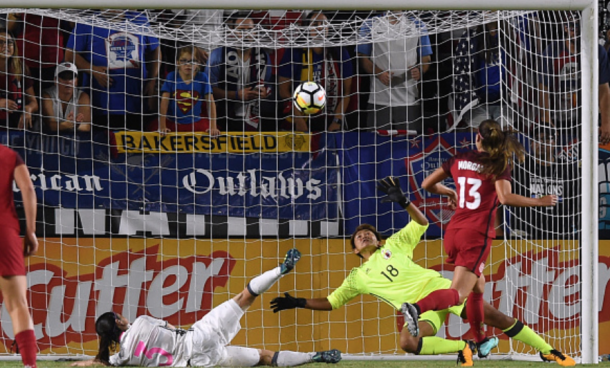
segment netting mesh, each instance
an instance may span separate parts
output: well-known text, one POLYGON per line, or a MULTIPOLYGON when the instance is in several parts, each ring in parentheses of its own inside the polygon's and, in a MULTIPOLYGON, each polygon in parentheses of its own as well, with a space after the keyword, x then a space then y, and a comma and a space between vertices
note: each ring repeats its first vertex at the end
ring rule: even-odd
MULTIPOLYGON (((367 11, 328 11, 329 17, 327 24, 315 27, 314 31, 323 37, 310 37, 311 28, 300 23, 308 11, 244 11, 255 22, 256 26, 239 41, 245 47, 264 47, 274 49, 301 46, 315 47, 320 46, 348 46, 369 41, 359 35, 362 25, 369 17, 380 15, 385 17, 404 16, 418 19, 425 23, 427 33, 436 34, 495 21, 515 18, 533 12, 515 11, 405 11, 401 12, 367 11)), ((165 39, 205 45, 226 46, 236 45, 236 33, 228 28, 224 21, 226 16, 238 10, 171 10, 159 11, 151 10, 135 11, 109 10, 101 11, 74 9, 27 9, 28 14, 35 14, 100 27, 153 36, 165 39), (133 24, 125 14, 132 18, 147 17, 149 24, 133 24)), ((403 39, 421 34, 421 30, 414 27, 400 33, 389 27, 384 33, 377 35, 380 41, 403 39)), ((2 13, 21 13, 24 9, 2 8, 2 13)))
MULTIPOLYGON (((277 265, 287 250, 296 246, 304 255, 296 269, 260 298, 242 318, 242 331, 232 343, 256 348, 313 351, 335 348, 357 356, 402 355, 398 335, 402 329, 402 315, 371 296, 358 297, 334 313, 300 310, 272 313, 268 301, 286 291, 303 298, 323 298, 339 286, 361 259, 351 254, 349 236, 360 223, 372 223, 387 237, 401 229, 410 219, 399 207, 379 203, 376 181, 392 174, 432 223, 413 256, 418 263, 452 278, 453 266, 443 263, 442 238, 453 211, 438 197, 425 192, 420 182, 453 155, 475 147, 478 123, 491 117, 516 133, 526 149, 526 160, 513 168, 513 191, 529 198, 557 194, 561 203, 552 209, 499 207, 497 235, 486 270, 486 299, 500 313, 520 319, 556 349, 573 356, 580 355, 580 173, 581 85, 579 12, 480 11, 324 12, 324 18, 310 19, 308 11, 241 11, 237 19, 252 19, 252 27, 240 28, 231 10, 147 10, 1 9, 10 29, 13 22, 19 53, 4 52, 0 59, 20 58, 33 73, 16 82, 17 71, 0 68, 0 103, 6 104, 0 141, 19 151, 30 169, 39 199, 38 233, 44 241, 43 251, 28 264, 31 305, 41 354, 96 355, 95 317, 111 308, 133 321, 140 313, 169 320, 173 325, 189 327, 213 308, 243 290, 249 279, 277 265), (292 105, 292 91, 305 80, 314 80, 327 90, 327 110, 311 118, 298 113, 292 105), (62 34, 53 48, 46 44, 48 34, 62 34), (209 130, 216 123, 218 138, 209 130), (8 100, 20 106, 10 109, 8 100)), ((508 338, 499 326, 487 328, 487 334, 501 337, 501 354, 536 356, 536 348, 508 338)), ((470 338, 468 323, 451 314, 437 336, 457 339, 470 338)), ((5 355, 12 337, 10 318, 2 307, 2 341, 5 355)), ((11 37, 0 34, 0 48, 7 47, 11 37)))

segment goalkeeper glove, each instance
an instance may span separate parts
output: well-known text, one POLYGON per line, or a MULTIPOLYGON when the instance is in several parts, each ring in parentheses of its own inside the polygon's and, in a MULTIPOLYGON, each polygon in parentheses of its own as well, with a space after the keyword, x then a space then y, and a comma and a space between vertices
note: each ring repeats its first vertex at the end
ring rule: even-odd
POLYGON ((306 304, 306 298, 295 298, 291 296, 288 292, 284 292, 285 297, 277 297, 271 301, 271 307, 274 313, 276 313, 282 310, 298 308, 304 308, 306 304))
POLYGON ((379 180, 378 184, 377 189, 387 194, 381 200, 382 203, 391 202, 395 202, 400 204, 404 209, 408 206, 410 202, 407 198, 403 193, 400 187, 399 180, 389 176, 384 179, 379 180))

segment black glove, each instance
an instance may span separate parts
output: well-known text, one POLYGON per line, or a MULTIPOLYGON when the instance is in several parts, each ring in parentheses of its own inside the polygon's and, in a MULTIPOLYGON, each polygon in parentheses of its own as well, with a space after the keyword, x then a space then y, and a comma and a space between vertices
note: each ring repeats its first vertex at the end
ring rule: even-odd
POLYGON ((410 202, 401 190, 399 180, 389 176, 384 179, 379 180, 378 184, 377 189, 387 194, 381 200, 382 203, 389 202, 395 202, 400 204, 404 209, 408 206, 410 202))
POLYGON ((186 334, 187 332, 188 331, 183 329, 177 328, 174 331, 176 334, 181 336, 186 334))
POLYGON ((277 297, 272 300, 270 304, 271 308, 275 314, 276 313, 282 310, 292 309, 297 308, 304 308, 306 304, 306 298, 295 298, 291 296, 288 292, 284 292, 285 297, 277 297))

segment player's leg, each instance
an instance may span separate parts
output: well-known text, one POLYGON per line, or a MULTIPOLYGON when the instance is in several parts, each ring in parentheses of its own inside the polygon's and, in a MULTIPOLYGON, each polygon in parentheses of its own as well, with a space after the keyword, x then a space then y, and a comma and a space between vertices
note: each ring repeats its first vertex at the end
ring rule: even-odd
POLYGON ((263 350, 232 346, 227 346, 222 354, 223 358, 218 364, 218 366, 229 367, 247 367, 259 365, 274 366, 282 367, 287 366, 295 366, 310 363, 338 363, 341 359, 341 353, 337 350, 332 350, 321 352, 303 353, 288 351, 275 352, 268 350, 263 350))
MULTIPOLYGON (((414 336, 418 336, 419 332, 417 322, 420 315, 429 311, 434 311, 443 310, 461 304, 460 299, 460 293, 454 288, 441 288, 433 291, 423 298, 414 304, 406 303, 402 304, 402 311, 410 333, 414 336)), ((455 263, 459 252, 459 238, 456 230, 449 230, 445 233, 444 244, 445 251, 448 254, 447 263, 455 263)), ((454 275, 454 280, 459 271, 457 266, 454 275)), ((471 283, 474 285, 476 279, 471 283)))
MULTIPOLYGON (((466 305, 466 311, 471 330, 473 332, 475 341, 478 346, 479 357, 486 357, 490 352, 492 347, 497 346, 497 341, 490 341, 486 337, 483 325, 484 317, 484 307, 483 300, 485 284, 485 279, 483 275, 480 275, 473 289, 469 295, 467 304, 466 305)), ((498 338, 491 338, 496 340, 498 338)))
MULTIPOLYGON (((296 249, 291 249, 287 254, 283 263, 279 266, 258 276, 253 279, 244 290, 235 297, 221 304, 213 309, 191 327, 194 333, 193 335, 194 352, 202 352, 210 348, 222 347, 230 343, 232 340, 241 329, 240 321, 246 310, 253 302, 260 293, 268 289, 282 276, 290 271, 301 257, 300 252, 296 249), (214 341, 210 341, 204 337, 209 336, 210 329, 219 337, 214 341)), ((198 363, 194 359, 192 363, 198 363)))
POLYGON ((20 352, 24 366, 30 368, 36 368, 36 363, 37 345, 35 335, 33 329, 33 323, 30 314, 26 296, 27 288, 26 276, 16 276, 0 277, 0 289, 2 293, 4 304, 10 316, 13 326, 13 330, 16 342, 20 352))
POLYGON ((540 336, 520 321, 501 312, 488 303, 484 302, 485 325, 500 329, 508 336, 513 339, 533 347, 539 351, 543 360, 549 360, 558 362, 561 366, 574 366, 575 362, 572 358, 554 349, 540 336))
MULTIPOLYGON (((441 311, 430 311, 423 314, 419 320, 420 336, 415 338, 410 334, 407 328, 403 328, 400 338, 401 348, 407 352, 413 353, 417 355, 432 355, 452 353, 459 353, 458 358, 462 366, 473 366, 472 358, 475 347, 474 344, 467 341, 457 340, 449 340, 435 336, 439 329, 443 324, 450 310, 446 309, 441 311)), ((459 310, 464 306, 456 306, 459 310)))
POLYGON ((251 280, 244 290, 233 299, 244 311, 253 303, 257 296, 266 291, 284 275, 291 271, 301 257, 301 254, 295 247, 287 252, 283 263, 279 266, 267 271, 251 280))
POLYGON ((486 357, 493 347, 497 346, 497 340, 491 342, 486 338, 483 327, 484 316, 483 297, 485 285, 485 279, 482 275, 485 265, 492 243, 492 239, 486 234, 481 234, 475 230, 467 229, 459 229, 456 233, 456 241, 460 241, 460 249, 455 260, 456 268, 451 288, 458 290, 461 304, 468 297, 466 308, 469 323, 478 347, 480 357, 486 357))

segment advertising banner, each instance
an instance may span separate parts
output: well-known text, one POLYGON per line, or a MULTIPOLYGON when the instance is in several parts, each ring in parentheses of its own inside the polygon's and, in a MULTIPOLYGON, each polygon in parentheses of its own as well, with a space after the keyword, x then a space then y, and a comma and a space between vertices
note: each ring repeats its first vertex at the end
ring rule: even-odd
POLYGON ((162 135, 156 132, 118 132, 114 134, 118 153, 243 153, 274 153, 297 152, 310 152, 311 138, 310 134, 284 132, 274 133, 262 133, 254 132, 234 133, 228 132, 216 138, 210 136, 206 133, 177 133, 162 135))
MULTIPOLYGON (((140 314, 168 320, 171 324, 187 328, 216 306, 241 292, 252 278, 278 265, 288 248, 297 247, 304 253, 294 272, 284 277, 268 291, 259 297, 242 319, 242 330, 232 343, 257 348, 314 351, 336 348, 348 353, 400 353, 398 333, 402 326, 402 320, 394 309, 370 296, 357 297, 345 307, 331 312, 316 312, 300 309, 273 314, 268 302, 285 292, 304 298, 325 297, 342 283, 351 268, 360 265, 360 258, 352 254, 347 239, 232 240, 102 239, 48 238, 40 244, 44 255, 30 258, 28 272, 28 299, 31 304, 36 336, 43 354, 83 353, 95 355, 97 346, 94 324, 96 316, 111 310, 124 315, 132 321, 140 314)), ((551 244, 511 241, 505 244, 495 241, 485 273, 487 280, 485 299, 504 314, 520 319, 555 348, 569 355, 580 351, 578 334, 580 322, 578 243, 573 241, 551 244)), ((602 240, 600 250, 600 342, 610 337, 610 299, 606 292, 610 278, 610 244, 602 240)), ((452 267, 443 263, 442 241, 421 242, 415 251, 414 259, 423 266, 435 269, 448 278, 452 277, 452 267)), ((451 315, 447 325, 439 331, 439 336, 455 339, 469 338, 469 324, 451 315)), ((500 336, 500 352, 536 353, 533 349, 509 339, 501 331, 487 328, 487 333, 500 336)), ((1 315, 2 342, 6 347, 12 340, 12 329, 8 314, 4 308, 1 315)), ((610 354, 610 348, 600 343, 600 354, 610 354)))
POLYGON ((338 174, 334 157, 330 157, 325 150, 313 153, 309 153, 311 141, 308 135, 281 134, 257 136, 225 136, 212 139, 222 150, 209 153, 184 149, 184 153, 177 153, 179 146, 197 135, 174 135, 183 143, 171 145, 171 139, 165 154, 165 141, 168 136, 162 137, 157 133, 117 133, 119 147, 79 137, 49 136, 20 132, 0 136, 0 140, 19 152, 28 166, 40 203, 52 208, 127 210, 131 211, 175 213, 253 218, 303 220, 318 220, 337 219, 337 186, 338 174), (134 153, 116 154, 115 147, 130 152, 131 142, 143 142, 143 139, 159 140, 155 149, 145 150, 141 143, 135 144, 134 153), (236 143, 242 149, 232 148, 233 143, 246 138, 268 146, 264 150, 236 143), (263 153, 273 148, 274 153, 263 153))

